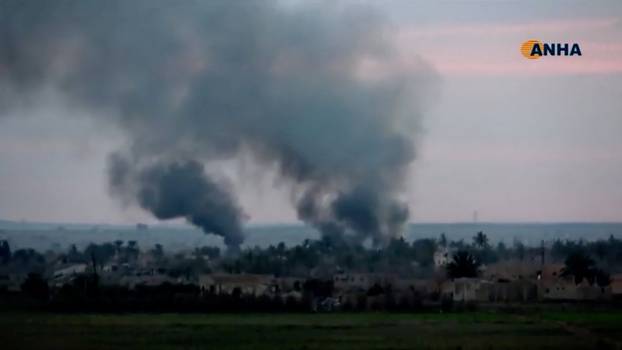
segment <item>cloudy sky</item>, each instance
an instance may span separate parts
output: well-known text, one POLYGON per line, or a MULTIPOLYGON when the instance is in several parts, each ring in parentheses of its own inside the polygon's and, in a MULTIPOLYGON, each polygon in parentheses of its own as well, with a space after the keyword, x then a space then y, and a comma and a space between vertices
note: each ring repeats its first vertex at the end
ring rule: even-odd
MULTIPOLYGON (((480 221, 622 221, 622 2, 616 1, 450 2, 396 1, 371 2, 391 19, 394 29, 386 40, 393 40, 399 50, 399 59, 389 68, 370 65, 365 73, 372 75, 382 68, 399 73, 419 69, 421 60, 432 66, 439 78, 426 97, 421 137, 418 142, 417 159, 411 166, 405 195, 411 207, 411 222, 471 221, 474 210, 478 211, 480 221), (520 44, 529 39, 538 39, 544 42, 579 43, 583 54, 579 57, 548 57, 529 61, 520 54, 520 44)), ((115 127, 79 117, 86 111, 64 102, 58 91, 42 91, 29 108, 11 112, 8 118, 0 118, 0 218, 17 220, 133 223, 139 221, 155 222, 147 214, 133 207, 123 207, 107 193, 106 156, 124 141, 115 127)), ((232 178, 242 205, 253 223, 294 222, 296 216, 290 204, 289 190, 276 182, 272 173, 253 168, 253 162, 242 160, 225 163, 222 167, 232 178)))

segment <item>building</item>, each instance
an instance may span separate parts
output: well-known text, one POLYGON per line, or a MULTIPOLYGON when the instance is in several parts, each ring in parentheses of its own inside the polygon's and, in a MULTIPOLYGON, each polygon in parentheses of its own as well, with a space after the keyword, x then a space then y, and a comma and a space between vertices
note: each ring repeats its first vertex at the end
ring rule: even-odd
POLYGON ((440 247, 440 248, 436 250, 433 256, 434 264, 436 268, 442 268, 446 266, 451 260, 450 252, 448 248, 444 247, 440 247))
POLYGON ((525 279, 510 281, 493 281, 477 278, 458 278, 443 284, 441 291, 442 297, 451 299, 456 302, 525 302, 537 300, 538 286, 535 280, 525 279))
POLYGON ((483 268, 483 277, 491 281, 514 281, 528 279, 537 279, 538 273, 542 271, 542 265, 529 261, 509 260, 507 261, 503 261, 488 265, 483 268))
POLYGON ((585 279, 580 283, 576 284, 572 276, 563 276, 564 264, 550 264, 544 266, 538 274, 538 299, 542 301, 586 301, 609 300, 612 296, 612 286, 603 287, 599 286, 595 283, 591 284, 585 279))
POLYGON ((281 277, 274 279, 277 287, 278 287, 278 292, 282 293, 297 292, 302 292, 303 287, 305 280, 300 278, 294 277, 281 277))
POLYGON ((62 268, 55 270, 52 275, 51 284, 54 286, 59 287, 71 281, 76 277, 81 274, 85 273, 87 271, 88 265, 84 263, 73 264, 67 265, 62 268))
POLYGON ((363 273, 341 273, 333 275, 333 282, 335 290, 340 291, 366 291, 374 285, 385 286, 395 284, 397 280, 394 276, 385 274, 363 273))
POLYGON ((448 297, 457 302, 485 302, 490 301, 493 288, 493 283, 489 281, 477 278, 458 278, 445 284, 443 288, 443 294, 448 297))
POLYGON ((24 274, 4 273, 0 273, 0 291, 9 292, 20 292, 22 284, 25 280, 27 276, 24 274))
POLYGON ((393 280, 391 285, 391 289, 393 293, 400 294, 405 294, 417 296, 419 298, 430 298, 434 296, 438 296, 440 292, 441 282, 431 279, 423 279, 403 278, 393 280))
POLYGON ((580 284, 575 284, 573 278, 569 277, 551 281, 540 281, 538 288, 538 296, 541 301, 588 301, 607 300, 611 299, 612 294, 612 290, 610 286, 606 287, 601 287, 595 284, 590 284, 585 278, 580 284))
POLYGON ((622 300, 622 274, 615 274, 611 276, 611 285, 610 283, 612 297, 618 300, 622 300))
POLYGON ((519 279, 511 281, 504 280, 493 282, 490 292, 489 300, 495 302, 524 302, 535 301, 537 300, 538 286, 536 280, 532 279, 519 279))
POLYGON ((251 295, 256 296, 275 293, 277 290, 277 284, 275 278, 270 275, 248 274, 207 274, 199 276, 199 286, 205 293, 230 294, 237 290, 243 295, 251 295))
POLYGON ((134 289, 138 286, 146 286, 153 287, 161 285, 165 283, 169 283, 173 284, 182 282, 165 275, 159 274, 142 274, 138 275, 123 276, 117 279, 119 285, 124 286, 130 289, 134 289))

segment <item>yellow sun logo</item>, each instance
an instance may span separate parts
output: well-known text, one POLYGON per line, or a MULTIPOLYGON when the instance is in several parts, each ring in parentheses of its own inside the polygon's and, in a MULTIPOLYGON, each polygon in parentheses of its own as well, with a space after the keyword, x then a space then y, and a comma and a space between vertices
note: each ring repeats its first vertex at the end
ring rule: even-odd
POLYGON ((541 55, 533 55, 531 54, 534 46, 535 45, 539 46, 539 52, 542 52, 542 47, 543 49, 542 43, 541 41, 534 39, 525 42, 521 44, 520 50, 523 56, 529 59, 537 59, 541 57, 541 55))

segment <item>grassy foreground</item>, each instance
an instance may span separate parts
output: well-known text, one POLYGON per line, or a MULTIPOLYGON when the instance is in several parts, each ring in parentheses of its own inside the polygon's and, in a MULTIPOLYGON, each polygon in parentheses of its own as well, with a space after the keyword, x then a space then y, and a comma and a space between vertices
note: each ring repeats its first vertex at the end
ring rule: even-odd
POLYGON ((250 349, 448 349, 622 349, 622 312, 576 312, 540 313, 527 316, 500 313, 404 314, 370 313, 352 314, 230 314, 218 315, 130 314, 126 315, 17 313, 0 313, 0 346, 4 349, 117 349, 121 348, 142 349, 250 349))

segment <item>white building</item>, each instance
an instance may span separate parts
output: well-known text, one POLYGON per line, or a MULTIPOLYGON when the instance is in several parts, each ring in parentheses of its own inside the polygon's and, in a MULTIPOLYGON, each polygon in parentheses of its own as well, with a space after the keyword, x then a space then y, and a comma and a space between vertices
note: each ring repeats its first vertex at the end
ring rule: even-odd
POLYGON ((450 251, 445 247, 441 247, 437 249, 437 250, 434 254, 433 258, 435 266, 435 267, 440 268, 444 267, 450 262, 451 258, 450 251))
POLYGON ((80 274, 85 273, 87 270, 88 265, 83 263, 77 263, 79 264, 74 264, 66 266, 60 269, 55 270, 53 274, 52 281, 55 286, 61 286, 66 283, 70 281, 75 277, 80 274))

